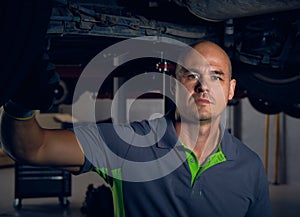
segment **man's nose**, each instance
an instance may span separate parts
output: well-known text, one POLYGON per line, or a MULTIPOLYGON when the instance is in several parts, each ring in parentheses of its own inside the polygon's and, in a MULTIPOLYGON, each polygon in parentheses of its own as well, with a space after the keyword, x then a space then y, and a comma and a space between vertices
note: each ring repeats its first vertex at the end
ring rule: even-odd
POLYGON ((197 93, 207 92, 208 91, 208 87, 206 83, 203 79, 199 80, 198 80, 194 88, 194 91, 197 93))

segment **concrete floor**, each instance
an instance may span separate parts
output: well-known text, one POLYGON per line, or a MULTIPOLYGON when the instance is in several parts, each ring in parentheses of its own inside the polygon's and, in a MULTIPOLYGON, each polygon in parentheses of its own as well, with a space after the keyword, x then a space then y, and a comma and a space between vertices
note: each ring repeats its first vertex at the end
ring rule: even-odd
MULTIPOLYGON (((5 168, 0 170, 0 217, 67 217, 84 217, 85 215, 81 213, 80 209, 84 200, 88 184, 92 184, 96 187, 102 184, 101 180, 95 173, 89 173, 78 176, 72 176, 72 196, 68 198, 70 202, 70 206, 66 209, 64 209, 59 205, 58 198, 47 198, 25 199, 21 202, 23 206, 21 210, 16 210, 13 208, 14 194, 14 168, 5 168)), ((274 214, 274 217, 300 217, 300 185, 295 185, 291 186, 285 185, 270 185, 270 190, 272 206, 274 214)))
POLYGON ((88 173, 77 176, 72 176, 72 195, 68 199, 70 203, 69 207, 65 209, 61 207, 58 198, 54 197, 44 198, 30 198, 22 200, 22 209, 16 211, 13 206, 14 198, 14 168, 6 168, 4 169, 0 169, 0 217, 84 217, 85 215, 81 213, 80 209, 84 201, 88 185, 92 184, 96 187, 102 184, 102 180, 94 173, 88 173))

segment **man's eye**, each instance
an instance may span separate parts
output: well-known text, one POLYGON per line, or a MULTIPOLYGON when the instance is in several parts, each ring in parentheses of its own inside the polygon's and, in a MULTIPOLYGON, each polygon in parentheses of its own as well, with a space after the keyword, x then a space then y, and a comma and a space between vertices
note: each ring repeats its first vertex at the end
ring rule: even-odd
POLYGON ((211 80, 218 81, 216 80, 221 80, 221 78, 217 76, 211 76, 211 80))
POLYGON ((187 74, 186 77, 190 80, 198 80, 199 79, 199 75, 197 74, 189 73, 191 74, 187 74))

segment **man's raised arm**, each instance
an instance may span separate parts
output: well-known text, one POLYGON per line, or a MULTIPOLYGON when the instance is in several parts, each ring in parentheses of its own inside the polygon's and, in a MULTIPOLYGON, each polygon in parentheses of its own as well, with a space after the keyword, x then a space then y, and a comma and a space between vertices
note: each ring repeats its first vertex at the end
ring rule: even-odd
POLYGON ((25 119, 16 118, 9 114, 9 111, 4 111, 2 116, 1 125, 1 139, 5 150, 11 157, 20 162, 25 163, 40 165, 56 166, 73 171, 78 171, 84 162, 84 155, 80 145, 76 138, 75 134, 71 131, 67 130, 50 130, 41 128, 36 120, 34 115, 25 119))
POLYGON ((55 70, 55 66, 50 62, 49 57, 46 51, 41 51, 37 56, 29 75, 27 75, 18 88, 12 99, 7 102, 3 105, 4 110, 1 123, 1 132, 2 142, 6 152, 14 159, 25 163, 63 167, 73 171, 78 171, 80 166, 84 164, 84 155, 80 145, 76 138, 75 134, 71 131, 67 130, 53 130, 43 129, 38 123, 35 118, 35 110, 47 111, 51 107, 54 101, 54 91, 59 82, 59 77, 55 70))

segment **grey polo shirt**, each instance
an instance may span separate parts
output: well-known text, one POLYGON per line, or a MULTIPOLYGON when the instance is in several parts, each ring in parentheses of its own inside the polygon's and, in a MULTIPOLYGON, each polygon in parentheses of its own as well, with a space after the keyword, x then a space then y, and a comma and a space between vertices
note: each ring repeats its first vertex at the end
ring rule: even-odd
POLYGON ((110 124, 102 124, 86 126, 79 126, 74 128, 78 138, 84 148, 86 159, 82 172, 95 171, 108 183, 112 191, 115 215, 119 217, 195 217, 245 217, 272 217, 269 198, 268 183, 261 160, 255 153, 226 131, 218 150, 210 156, 204 165, 200 166, 194 153, 182 145, 178 139, 172 120, 166 117, 150 121, 135 122, 128 125, 114 126, 110 124), (159 162, 156 167, 143 169, 125 166, 129 162, 151 162, 169 155, 173 149, 174 154, 165 161, 159 162), (145 145, 154 137, 162 132, 158 126, 166 124, 166 130, 154 144, 149 146, 145 145), (149 135, 150 131, 153 136, 142 141, 138 135, 149 135), (128 137, 126 141, 118 136, 115 129, 128 137), (162 171, 163 176, 155 177, 156 173, 154 169, 162 171), (167 164, 168 173, 161 164, 167 164), (130 180, 130 177, 137 177, 137 180, 130 180), (107 145, 110 150, 102 148, 107 145), (118 158, 112 157, 113 152, 118 158), (141 146, 135 145, 142 142, 141 146), (150 179, 151 175, 156 178, 150 179), (181 159, 180 162, 174 158, 181 159), (176 166, 172 166, 173 161, 176 166), (145 177, 144 182, 141 178, 145 177))

